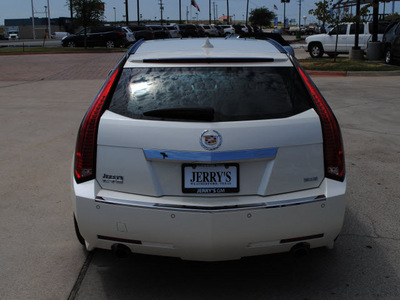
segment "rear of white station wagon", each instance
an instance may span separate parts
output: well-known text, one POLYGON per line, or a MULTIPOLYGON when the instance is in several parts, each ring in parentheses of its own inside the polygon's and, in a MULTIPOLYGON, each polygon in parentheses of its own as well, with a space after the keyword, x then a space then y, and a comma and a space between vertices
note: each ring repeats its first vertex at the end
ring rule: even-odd
POLYGON ((313 83, 293 58, 275 42, 267 41, 232 39, 180 39, 180 40, 137 42, 111 74, 89 109, 80 127, 75 155, 73 182, 73 206, 77 235, 88 250, 100 248, 118 251, 177 257, 190 260, 212 261, 236 259, 243 257, 325 246, 331 248, 342 227, 345 208, 345 192, 346 186, 342 140, 339 126, 331 110, 313 83))

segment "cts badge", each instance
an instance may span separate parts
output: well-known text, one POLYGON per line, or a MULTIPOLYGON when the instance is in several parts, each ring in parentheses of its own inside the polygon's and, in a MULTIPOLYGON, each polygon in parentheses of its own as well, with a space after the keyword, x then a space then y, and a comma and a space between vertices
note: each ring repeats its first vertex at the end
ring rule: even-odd
POLYGON ((203 148, 207 150, 214 150, 218 148, 219 148, 222 143, 222 138, 219 132, 215 130, 205 130, 202 134, 200 138, 200 143, 203 148))

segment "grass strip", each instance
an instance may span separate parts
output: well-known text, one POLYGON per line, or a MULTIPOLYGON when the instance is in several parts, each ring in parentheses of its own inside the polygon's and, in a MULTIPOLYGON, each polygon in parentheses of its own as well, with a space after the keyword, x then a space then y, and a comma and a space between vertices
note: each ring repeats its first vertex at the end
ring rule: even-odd
POLYGON ((348 58, 337 58, 335 63, 333 58, 318 58, 316 59, 310 58, 308 59, 300 59, 299 62, 306 70, 325 71, 396 71, 400 70, 400 66, 388 65, 383 62, 378 61, 360 60, 352 60, 348 58))

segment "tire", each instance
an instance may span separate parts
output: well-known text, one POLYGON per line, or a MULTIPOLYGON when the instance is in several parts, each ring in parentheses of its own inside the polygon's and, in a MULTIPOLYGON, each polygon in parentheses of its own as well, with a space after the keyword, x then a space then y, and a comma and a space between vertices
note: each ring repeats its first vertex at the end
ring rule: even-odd
POLYGON ((76 45, 75 42, 71 41, 70 40, 67 44, 67 47, 73 48, 77 46, 76 45))
POLYGON ((385 63, 388 64, 392 64, 392 57, 390 49, 386 49, 385 54, 385 63))
POLYGON ((85 245, 85 241, 81 234, 80 233, 79 229, 75 216, 74 217, 74 225, 76 236, 80 244, 85 245))
POLYGON ((110 40, 109 39, 106 43, 106 47, 109 48, 115 48, 115 44, 114 41, 110 40))
POLYGON ((319 58, 323 56, 324 51, 321 44, 317 43, 313 43, 309 45, 308 49, 311 57, 314 58, 319 58))

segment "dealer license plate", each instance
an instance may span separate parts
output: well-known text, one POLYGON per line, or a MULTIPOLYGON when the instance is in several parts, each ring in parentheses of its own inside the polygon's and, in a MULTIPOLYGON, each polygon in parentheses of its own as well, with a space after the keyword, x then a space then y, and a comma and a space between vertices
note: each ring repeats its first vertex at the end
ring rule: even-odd
POLYGON ((198 164, 182 164, 182 192, 185 193, 208 194, 215 193, 235 193, 239 192, 239 164, 216 164, 212 165, 198 164))

